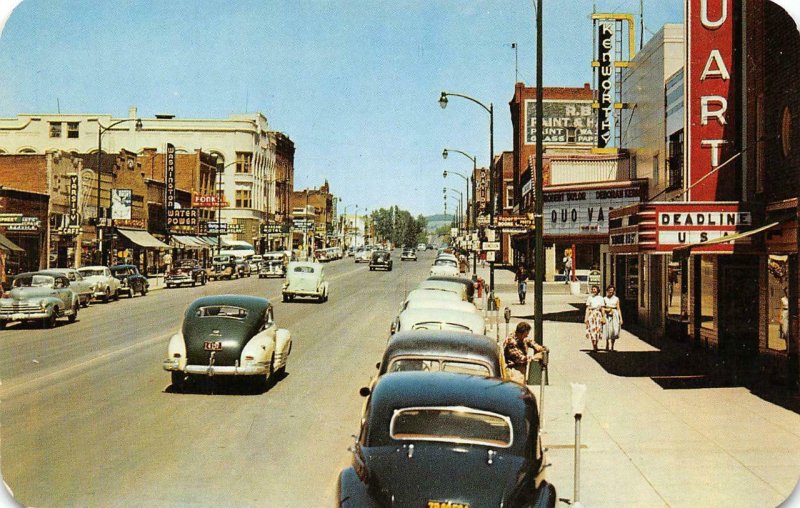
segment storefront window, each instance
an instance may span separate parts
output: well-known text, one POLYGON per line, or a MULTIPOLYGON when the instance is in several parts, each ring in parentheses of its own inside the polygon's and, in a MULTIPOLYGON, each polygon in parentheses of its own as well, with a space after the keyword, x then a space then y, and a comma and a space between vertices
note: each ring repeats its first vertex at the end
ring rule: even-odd
POLYGON ((789 269, 788 256, 770 255, 767 266, 768 292, 768 328, 767 347, 772 350, 787 351, 789 328, 789 306, 788 293, 789 269))
POLYGON ((714 258, 703 256, 700 265, 700 307, 701 327, 706 329, 715 330, 715 308, 714 273, 714 258))
POLYGON ((667 313, 669 317, 682 320, 688 318, 688 295, 686 290, 685 267, 682 262, 668 262, 667 275, 667 313))

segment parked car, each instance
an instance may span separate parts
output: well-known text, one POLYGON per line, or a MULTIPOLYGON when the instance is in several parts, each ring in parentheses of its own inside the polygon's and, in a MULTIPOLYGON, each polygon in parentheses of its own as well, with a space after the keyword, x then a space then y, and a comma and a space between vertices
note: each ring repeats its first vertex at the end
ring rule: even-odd
POLYGON ((265 389, 275 373, 284 373, 292 346, 291 334, 287 329, 279 329, 275 322, 271 303, 265 298, 240 295, 218 295, 198 298, 186 310, 181 331, 170 338, 167 355, 162 365, 165 370, 170 372, 173 389, 179 390, 183 388, 188 376, 246 376, 265 389))
POLYGON ((112 298, 118 301, 121 288, 121 283, 111 272, 109 268, 105 266, 85 266, 77 269, 83 278, 93 284, 93 296, 107 303, 112 298))
POLYGON ((404 248, 402 252, 400 257, 401 261, 404 260, 412 260, 417 261, 417 257, 416 250, 412 248, 404 248))
POLYGON ((93 297, 94 288, 92 283, 84 279, 82 275, 74 268, 50 268, 48 271, 60 273, 66 276, 69 281, 70 289, 78 295, 81 307, 87 307, 91 301, 93 297))
POLYGON ((371 258, 371 250, 363 247, 359 247, 356 251, 354 255, 354 262, 357 263, 365 262, 369 262, 371 258))
POLYGON ((207 279, 210 280, 228 279, 229 280, 235 277, 238 278, 238 272, 236 269, 235 257, 228 255, 217 255, 212 258, 212 264, 206 271, 207 279))
POLYGON ((263 255, 263 256, 258 273, 259 278, 274 277, 278 277, 282 278, 286 276, 287 254, 284 252, 271 252, 263 255))
POLYGON ((378 376, 394 372, 419 370, 433 372, 441 371, 508 379, 502 348, 493 338, 483 335, 458 333, 444 330, 428 330, 398 333, 391 337, 384 352, 382 360, 378 366, 378 376))
POLYGON ((430 276, 459 276, 459 265, 457 260, 446 257, 438 257, 435 261, 430 271, 430 276))
POLYGON ((398 317, 395 332, 415 330, 449 330, 463 332, 469 332, 482 335, 486 333, 486 324, 481 312, 464 311, 436 308, 414 308, 402 311, 398 317))
POLYGON ((147 278, 141 274, 135 265, 127 264, 113 266, 111 269, 112 274, 121 282, 121 292, 126 292, 129 298, 133 298, 135 293, 145 296, 149 289, 149 282, 147 278))
POLYGON ((186 284, 190 284, 194 287, 198 284, 205 285, 208 279, 207 273, 198 260, 194 259, 185 259, 177 262, 170 271, 165 275, 165 286, 168 288, 177 287, 186 284))
POLYGON ((458 276, 441 276, 438 275, 434 276, 429 276, 427 280, 432 281, 444 281, 451 282, 463 285, 466 291, 468 301, 473 302, 475 293, 475 286, 474 282, 467 278, 458 276))
POLYGON ((465 285, 450 281, 442 280, 432 280, 430 278, 419 283, 417 287, 419 289, 427 289, 449 291, 456 293, 463 301, 468 301, 468 293, 465 285))
POLYGON ((283 285, 282 290, 282 297, 284 302, 288 302, 300 297, 310 297, 315 298, 320 302, 327 302, 329 295, 329 288, 328 283, 325 279, 323 265, 319 263, 309 262, 292 262, 288 264, 286 280, 283 285))
POLYGON ((478 309, 472 303, 462 300, 458 294, 453 292, 437 289, 430 288, 426 289, 417 289, 410 292, 390 326, 390 333, 395 333, 399 325, 399 318, 400 314, 407 309, 420 309, 424 308, 435 309, 445 309, 467 312, 478 312, 478 309))
POLYGON ((383 250, 377 250, 372 253, 370 260, 369 266, 370 272, 379 268, 389 271, 392 271, 392 264, 391 255, 389 251, 383 250))
POLYGON ((14 278, 11 291, 0 299, 0 328, 4 328, 7 323, 14 321, 39 321, 43 327, 54 328, 57 318, 66 317, 70 323, 77 319, 80 302, 78 295, 70 289, 69 279, 63 273, 52 271, 40 271, 19 274, 14 278))
POLYGON ((423 507, 554 507, 557 501, 556 489, 544 479, 546 463, 541 444, 536 399, 527 388, 516 383, 446 372, 396 372, 379 378, 366 404, 360 431, 352 450, 352 465, 340 474, 337 489, 337 504, 344 507, 416 506, 423 507))

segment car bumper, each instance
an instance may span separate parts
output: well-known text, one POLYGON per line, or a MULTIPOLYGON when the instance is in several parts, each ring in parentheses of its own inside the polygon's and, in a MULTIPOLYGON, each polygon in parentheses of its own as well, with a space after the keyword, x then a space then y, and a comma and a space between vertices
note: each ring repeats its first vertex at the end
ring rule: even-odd
POLYGON ((284 289, 282 292, 283 295, 299 296, 301 297, 305 296, 310 297, 317 297, 322 296, 323 293, 320 291, 303 291, 284 289))
POLYGON ((172 277, 168 278, 165 280, 165 284, 177 284, 192 283, 194 279, 190 276, 186 276, 184 277, 172 277))
POLYGON ((242 376, 265 375, 269 373, 269 365, 265 363, 256 363, 245 366, 227 366, 205 365, 187 365, 181 369, 179 365, 179 360, 175 359, 166 359, 162 365, 163 369, 167 371, 179 371, 190 375, 223 376, 242 376))
POLYGON ((0 311, 0 320, 5 321, 20 321, 36 319, 42 319, 49 318, 51 314, 49 312, 42 310, 44 311, 30 312, 8 312, 0 311))

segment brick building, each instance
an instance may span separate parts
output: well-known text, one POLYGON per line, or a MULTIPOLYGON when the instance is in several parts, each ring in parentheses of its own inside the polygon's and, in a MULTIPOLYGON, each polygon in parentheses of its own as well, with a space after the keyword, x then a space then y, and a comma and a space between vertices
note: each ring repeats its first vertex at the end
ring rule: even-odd
POLYGON ((329 185, 326 180, 321 187, 292 192, 290 202, 294 227, 292 249, 303 251, 303 241, 309 242, 305 247, 308 254, 316 249, 331 246, 336 238, 335 205, 336 197, 330 193, 329 185), (305 224, 309 224, 309 230, 305 236, 300 221, 305 221, 305 224))

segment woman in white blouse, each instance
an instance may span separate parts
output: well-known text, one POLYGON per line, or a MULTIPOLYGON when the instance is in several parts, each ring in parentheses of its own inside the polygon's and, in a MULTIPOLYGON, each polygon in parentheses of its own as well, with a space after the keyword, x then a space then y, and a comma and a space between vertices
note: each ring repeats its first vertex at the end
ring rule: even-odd
POLYGON ((603 334, 603 325, 605 321, 603 311, 604 303, 604 299, 599 293, 599 287, 595 285, 591 287, 591 296, 588 297, 586 304, 585 320, 586 330, 586 337, 591 341, 594 351, 597 351, 597 344, 603 334))
POLYGON ((621 327, 623 323, 619 299, 615 294, 615 286, 609 285, 606 290, 606 295, 603 299, 603 311, 605 318, 605 323, 603 332, 605 339, 605 349, 613 351, 615 342, 619 337, 621 327))

